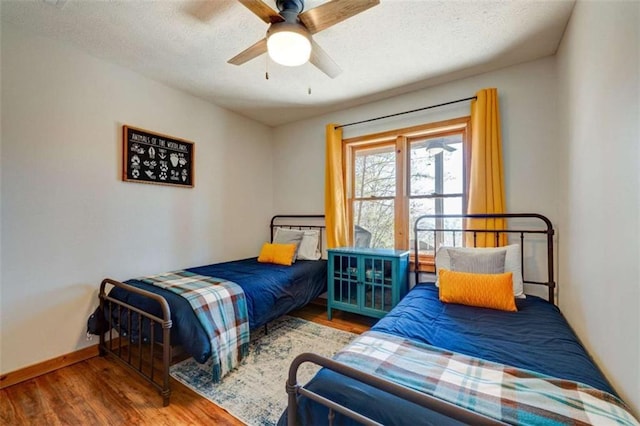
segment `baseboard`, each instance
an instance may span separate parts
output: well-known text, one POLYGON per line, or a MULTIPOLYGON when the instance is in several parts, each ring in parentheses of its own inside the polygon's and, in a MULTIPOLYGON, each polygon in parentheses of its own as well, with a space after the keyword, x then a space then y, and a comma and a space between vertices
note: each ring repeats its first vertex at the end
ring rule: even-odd
MULTIPOLYGON (((98 344, 96 344, 65 355, 64 355, 8 373, 0 375, 0 389, 2 389, 57 370, 94 357, 98 355, 98 344)), ((327 298, 319 297, 309 303, 327 308, 327 298)), ((115 338, 114 343, 119 344, 118 338, 115 338)), ((173 353, 174 357, 179 355, 179 353, 173 353)), ((174 346, 173 350, 177 350, 174 346)))
POLYGON ((65 355, 64 355, 36 364, 8 373, 0 375, 0 389, 2 389, 31 379, 71 365, 94 357, 98 355, 98 344, 96 344, 65 355))

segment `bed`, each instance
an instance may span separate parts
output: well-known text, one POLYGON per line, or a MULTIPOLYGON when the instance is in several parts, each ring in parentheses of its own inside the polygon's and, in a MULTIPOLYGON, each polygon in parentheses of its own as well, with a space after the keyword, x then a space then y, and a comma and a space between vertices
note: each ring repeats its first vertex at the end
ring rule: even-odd
MULTIPOLYGON (((110 279, 102 280, 99 296, 101 309, 108 323, 105 328, 108 332, 100 334, 99 350, 101 355, 112 355, 116 360, 139 374, 157 389, 163 397, 163 405, 168 405, 170 400, 169 368, 173 355, 191 356, 201 364, 216 355, 206 328, 188 300, 170 289, 158 287, 147 277, 120 282, 110 279)), ((184 269, 180 274, 228 282, 241 289, 242 303, 246 308, 245 323, 251 331, 264 326, 266 331, 269 322, 293 310, 304 306, 326 290, 326 261, 321 258, 317 260, 298 260, 290 266, 259 262, 257 257, 184 269)), ((321 257, 324 226, 324 215, 276 215, 270 221, 271 241, 278 230, 314 231, 317 237, 317 253, 321 257)), ((210 329, 208 333, 221 333, 210 329)))
POLYGON ((441 302, 434 282, 422 282, 420 272, 415 270, 415 285, 406 296, 389 314, 331 359, 312 354, 302 354, 292 363, 287 384, 290 404, 278 423, 282 425, 350 424, 419 425, 476 424, 584 424, 606 422, 621 424, 638 424, 593 361, 554 303, 553 240, 554 232, 549 219, 537 214, 505 214, 501 215, 423 216, 416 221, 414 229, 414 249, 420 259, 418 241, 425 242, 420 232, 434 235, 426 244, 435 253, 438 243, 461 244, 462 240, 476 241, 477 233, 487 232, 462 226, 467 220, 500 217, 509 220, 509 228, 491 233, 498 239, 503 234, 515 236, 519 244, 520 265, 527 274, 536 272, 522 265, 525 259, 534 263, 533 270, 542 269, 543 280, 523 280, 524 284, 546 286, 546 297, 532 295, 514 299, 518 312, 512 312, 441 302), (548 397, 533 384, 546 386, 545 391, 560 389, 560 414, 553 407, 528 399, 532 395, 548 397), (304 362, 311 362, 324 367, 303 387, 296 380, 296 369, 304 362), (507 391, 486 390, 497 371, 512 380, 507 391), (585 395, 603 397, 608 410, 599 411, 583 402, 585 395), (574 403, 589 412, 573 411, 574 403), (453 232, 449 237, 438 236, 444 232, 453 232), (520 392, 516 397, 510 393, 514 388, 520 392), (511 226, 520 220, 525 226, 511 226), (543 267, 538 263, 541 257, 545 259, 543 267))

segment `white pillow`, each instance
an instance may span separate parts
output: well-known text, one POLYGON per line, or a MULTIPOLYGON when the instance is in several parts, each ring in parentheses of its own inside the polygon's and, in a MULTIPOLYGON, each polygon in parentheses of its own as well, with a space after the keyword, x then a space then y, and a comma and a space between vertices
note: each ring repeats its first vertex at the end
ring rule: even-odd
POLYGON ((319 238, 320 234, 319 230, 303 230, 304 234, 298 250, 298 259, 303 260, 318 260, 321 258, 321 254, 319 250, 319 238))
POLYGON ((302 240, 304 236, 304 232, 301 230, 294 230, 280 227, 276 227, 275 232, 272 243, 283 244, 296 244, 296 250, 294 254, 292 259, 292 263, 296 261, 302 240))
MULTIPOLYGON (((514 296, 518 298, 526 298, 524 291, 524 286, 522 276, 522 268, 520 254, 520 248, 519 244, 514 244, 495 248, 480 248, 454 247, 440 246, 437 252, 435 260, 436 266, 436 277, 440 268, 451 270, 451 260, 449 255, 449 251, 457 251, 465 253, 483 252, 488 253, 506 250, 504 272, 513 272, 513 286, 514 296)), ((440 284, 436 280, 436 285, 440 284)))

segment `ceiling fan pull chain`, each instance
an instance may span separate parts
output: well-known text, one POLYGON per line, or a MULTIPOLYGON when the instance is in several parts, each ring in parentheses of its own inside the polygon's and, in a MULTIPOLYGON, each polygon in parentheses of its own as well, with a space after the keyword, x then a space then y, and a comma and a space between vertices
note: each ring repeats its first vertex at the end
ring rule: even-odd
POLYGON ((269 74, 268 70, 269 58, 267 54, 265 64, 265 79, 268 80, 269 80, 269 74))
POLYGON ((311 95, 311 88, 309 85, 308 90, 308 95, 311 95))

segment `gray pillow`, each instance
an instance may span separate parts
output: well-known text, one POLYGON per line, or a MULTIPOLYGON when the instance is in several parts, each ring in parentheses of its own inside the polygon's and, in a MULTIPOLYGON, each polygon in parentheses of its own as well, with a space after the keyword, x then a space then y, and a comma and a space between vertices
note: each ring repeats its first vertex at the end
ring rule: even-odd
POLYGON ((467 253, 454 250, 448 250, 450 261, 451 271, 486 274, 499 274, 504 272, 506 254, 506 250, 497 251, 489 253, 467 253))
POLYGON ((272 243, 277 244, 296 244, 296 249, 292 259, 292 263, 296 261, 299 248, 302 240, 304 236, 304 231, 300 230, 295 230, 277 227, 275 231, 274 237, 272 243))

